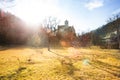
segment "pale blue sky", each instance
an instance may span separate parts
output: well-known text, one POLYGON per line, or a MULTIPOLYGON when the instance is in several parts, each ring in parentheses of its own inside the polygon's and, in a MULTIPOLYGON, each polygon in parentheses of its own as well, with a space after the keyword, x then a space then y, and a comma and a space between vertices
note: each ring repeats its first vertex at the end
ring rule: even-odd
MULTIPOLYGON (((14 14, 19 17, 25 21, 30 23, 34 22, 34 24, 38 24, 38 23, 42 22, 42 21, 45 17, 50 16, 56 17, 61 20, 59 24, 63 24, 64 20, 68 20, 70 25, 73 25, 75 28, 77 33, 80 33, 84 31, 86 32, 87 31, 95 29, 105 24, 106 24, 107 19, 112 16, 112 15, 117 13, 120 12, 120 0, 15 0, 17 1, 11 0, 3 0, 4 1, 11 1, 11 3, 0 3, 0 7, 14 14), (6 8, 10 6, 15 6, 11 8, 6 8)), ((3 1, 1 0, 0 1, 3 1)))

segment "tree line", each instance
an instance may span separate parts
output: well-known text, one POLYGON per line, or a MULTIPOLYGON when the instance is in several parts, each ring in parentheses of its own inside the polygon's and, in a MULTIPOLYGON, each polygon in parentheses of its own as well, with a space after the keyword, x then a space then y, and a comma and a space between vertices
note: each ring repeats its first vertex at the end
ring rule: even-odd
POLYGON ((24 45, 28 44, 34 46, 47 46, 49 47, 55 45, 59 46, 61 45, 60 43, 61 41, 65 41, 67 45, 71 46, 71 41, 72 43, 74 36, 75 38, 75 33, 71 32, 71 29, 75 29, 73 27, 68 29, 66 33, 64 37, 61 36, 61 33, 59 33, 58 28, 57 28, 59 20, 56 19, 58 18, 48 17, 47 20, 46 18, 41 26, 41 23, 37 29, 34 29, 35 26, 30 27, 30 25, 24 24, 26 23, 22 21, 22 20, 8 12, 3 12, 1 9, 0 12, 0 44, 3 45, 13 44, 14 45, 18 44, 19 45, 24 45))
POLYGON ((0 43, 1 45, 16 44, 24 45, 30 43, 28 44, 35 46, 33 45, 42 46, 48 46, 48 48, 49 50, 49 47, 55 45, 59 46, 62 45, 78 47, 85 47, 94 45, 97 46, 101 46, 101 48, 120 48, 120 16, 119 14, 109 19, 107 24, 102 26, 95 30, 89 31, 91 32, 84 33, 80 35, 76 36, 76 33, 74 33, 70 30, 73 29, 74 31, 74 27, 69 28, 67 29, 65 35, 64 33, 64 38, 58 30, 58 26, 59 20, 57 20, 57 18, 48 17, 48 18, 44 20, 43 25, 41 25, 35 30, 29 27, 29 25, 25 24, 22 20, 8 12, 3 12, 5 11, 0 10, 0 43))
POLYGON ((111 48, 120 49, 120 13, 108 19, 107 24, 104 25, 95 30, 93 30, 89 32, 85 33, 81 35, 79 35, 80 43, 82 41, 83 44, 84 42, 84 46, 89 46, 89 43, 91 45, 100 46, 102 48, 111 48))

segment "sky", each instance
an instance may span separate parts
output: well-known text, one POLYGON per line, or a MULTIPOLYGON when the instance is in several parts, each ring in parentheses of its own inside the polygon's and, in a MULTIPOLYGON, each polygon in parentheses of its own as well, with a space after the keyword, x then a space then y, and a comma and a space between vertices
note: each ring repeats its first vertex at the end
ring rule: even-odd
POLYGON ((50 16, 55 17, 60 21, 59 24, 62 25, 63 25, 65 20, 68 20, 70 26, 74 26, 76 31, 76 33, 80 33, 90 31, 98 28, 107 23, 107 20, 114 15, 115 15, 120 12, 120 0, 0 0, 0 8, 1 8, 6 11, 10 12, 15 15, 22 19, 23 20, 27 23, 33 25, 37 25, 42 23, 44 19, 50 16))

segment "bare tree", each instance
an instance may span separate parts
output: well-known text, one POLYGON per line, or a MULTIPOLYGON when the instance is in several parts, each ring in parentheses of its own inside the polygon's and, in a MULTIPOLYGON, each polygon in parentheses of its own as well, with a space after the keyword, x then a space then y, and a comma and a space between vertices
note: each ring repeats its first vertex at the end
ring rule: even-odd
POLYGON ((57 18, 53 17, 49 17, 45 19, 44 22, 44 27, 46 28, 46 32, 48 37, 48 51, 50 51, 51 37, 56 36, 57 24, 58 26, 59 20, 57 18))

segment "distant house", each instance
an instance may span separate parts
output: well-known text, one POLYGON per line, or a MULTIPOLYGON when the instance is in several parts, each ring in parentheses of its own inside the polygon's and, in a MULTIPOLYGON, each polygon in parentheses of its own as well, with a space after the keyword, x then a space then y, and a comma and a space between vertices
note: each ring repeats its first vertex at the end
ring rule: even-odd
POLYGON ((110 44, 111 48, 119 48, 118 37, 120 37, 120 35, 114 35, 110 37, 110 44))
MULTIPOLYGON (((115 49, 119 47, 118 40, 117 41, 118 36, 114 33, 110 33, 112 34, 107 38, 105 38, 102 40, 106 43, 106 47, 109 48, 115 48, 115 49)), ((120 38, 120 35, 119 36, 120 38)))

